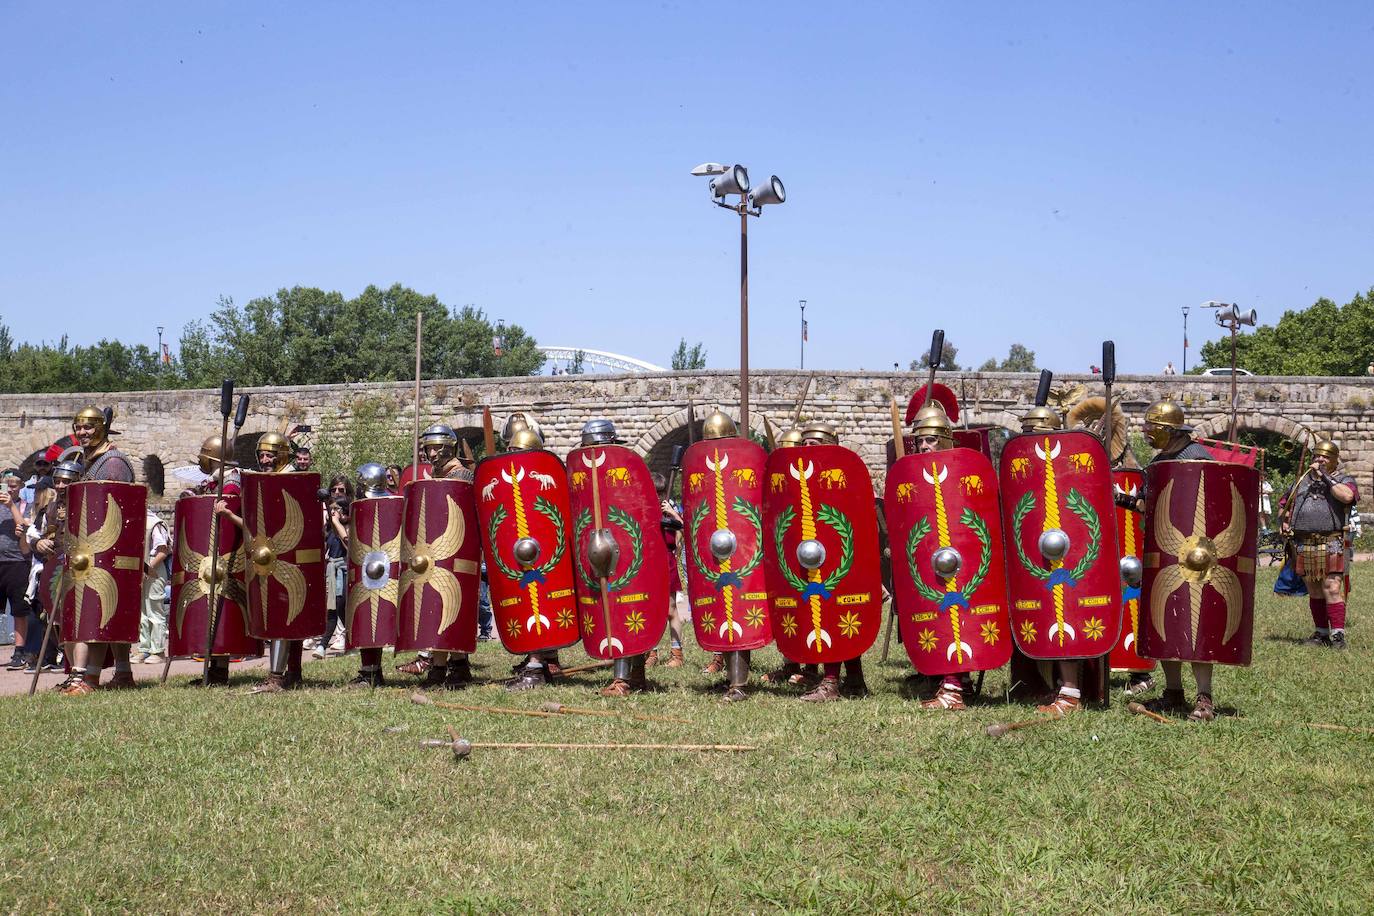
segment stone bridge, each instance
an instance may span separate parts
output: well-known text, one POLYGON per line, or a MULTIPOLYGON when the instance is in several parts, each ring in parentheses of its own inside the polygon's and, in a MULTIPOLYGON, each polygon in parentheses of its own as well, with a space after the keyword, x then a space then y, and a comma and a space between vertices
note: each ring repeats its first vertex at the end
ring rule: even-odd
MULTIPOLYGON (((699 421, 717 405, 737 416, 738 372, 712 371, 428 381, 422 385, 421 426, 446 421, 475 442, 481 439, 482 405, 491 406, 498 427, 510 410, 531 410, 543 425, 548 446, 560 455, 576 445, 581 424, 592 416, 613 418, 622 437, 657 469, 666 469, 674 445, 686 443, 689 403, 699 421)), ((75 411, 89 404, 114 407, 120 447, 135 457, 173 466, 191 463, 203 437, 219 432, 218 392, 203 390, 101 394, 0 394, 0 467, 19 466, 34 452, 64 434, 75 411)), ((861 453, 881 488, 885 444, 891 434, 889 399, 894 393, 903 407, 911 393, 924 382, 924 373, 763 370, 751 375, 751 422, 758 433, 766 415, 777 432, 789 425, 799 397, 810 380, 802 416, 827 419, 841 431, 843 442, 861 453)), ((1358 480, 1368 481, 1374 469, 1374 378, 1244 377, 1238 382, 1239 426, 1298 439, 1309 430, 1337 441, 1358 480)), ((363 400, 382 398, 399 429, 409 430, 414 422, 413 383, 371 383, 250 390, 252 411, 244 433, 278 430, 295 423, 337 428, 363 400)), ((1202 436, 1224 437, 1228 422, 1230 379, 1193 376, 1118 376, 1115 392, 1136 430, 1150 401, 1169 396, 1181 403, 1202 436)), ((970 423, 1018 429, 1017 417, 1033 399, 1036 373, 941 372, 938 379, 958 393, 970 423)), ((1100 376, 1056 376, 1056 388, 1085 384, 1092 395, 1101 393, 1100 376)))

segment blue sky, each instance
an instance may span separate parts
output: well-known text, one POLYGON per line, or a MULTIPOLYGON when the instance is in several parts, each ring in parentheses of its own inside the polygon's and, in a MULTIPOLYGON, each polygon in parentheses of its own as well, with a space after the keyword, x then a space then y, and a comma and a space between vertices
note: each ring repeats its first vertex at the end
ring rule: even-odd
MULTIPOLYGON (((705 341, 710 367, 737 366, 738 219, 712 206, 690 167, 707 160, 746 163, 756 184, 773 172, 786 181, 789 201, 750 224, 752 366, 796 366, 799 298, 808 300, 807 367, 880 368, 918 356, 941 325, 967 365, 1024 342, 1048 368, 1082 372, 1113 336, 1121 371, 1153 371, 1181 357, 1181 307, 1217 297, 1259 309, 1262 322, 1323 295, 1342 301, 1374 284, 1368 213, 1374 212, 1374 108, 1368 66, 1374 11, 1368 4, 598 4, 18 3, 0 3, 0 160, 5 176, 0 233, 0 315, 18 339, 154 341, 160 323, 174 343, 185 321, 207 315, 221 294, 242 301, 296 284, 344 291, 397 282, 523 325, 543 343, 602 348, 665 364, 679 337, 705 341)), ((1193 348, 1221 333, 1195 309, 1189 319, 1193 348)))

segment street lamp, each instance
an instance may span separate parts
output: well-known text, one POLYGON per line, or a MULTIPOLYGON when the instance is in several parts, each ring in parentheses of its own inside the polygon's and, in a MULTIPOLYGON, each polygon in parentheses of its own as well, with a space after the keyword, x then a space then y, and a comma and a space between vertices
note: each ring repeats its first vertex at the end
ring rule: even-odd
POLYGON ((773 174, 761 187, 752 191, 746 167, 738 164, 727 166, 717 163, 705 163, 693 169, 691 174, 701 177, 710 177, 709 187, 713 204, 738 213, 741 219, 740 254, 740 424, 747 436, 749 428, 748 339, 748 258, 747 235, 748 218, 761 216, 763 206, 781 204, 785 201, 785 189, 781 180, 773 174), (726 202, 731 195, 739 197, 736 203, 726 202))
POLYGON ((800 361, 799 368, 804 371, 804 361, 805 345, 807 341, 807 324, 805 318, 805 309, 808 301, 802 298, 799 302, 801 315, 800 338, 800 361))
POLYGON ((158 335, 157 362, 158 367, 157 372, 157 387, 159 391, 161 390, 163 369, 164 362, 163 355, 163 342, 164 326, 157 326, 156 330, 158 335))
POLYGON ((494 355, 499 359, 503 356, 504 350, 504 319, 498 319, 496 332, 492 339, 494 355))
POLYGON ((1182 374, 1186 375, 1187 371, 1188 340, 1187 331, 1187 320, 1190 306, 1182 306, 1183 322, 1183 347, 1182 374))
POLYGON ((1203 308, 1216 309, 1214 317, 1218 325, 1229 330, 1231 337, 1231 416, 1228 440, 1232 442, 1236 441, 1238 423, 1237 416, 1238 406, 1237 383, 1237 336, 1241 325, 1253 327, 1257 324, 1257 313, 1255 309, 1244 310, 1237 304, 1210 300, 1199 306, 1203 308))

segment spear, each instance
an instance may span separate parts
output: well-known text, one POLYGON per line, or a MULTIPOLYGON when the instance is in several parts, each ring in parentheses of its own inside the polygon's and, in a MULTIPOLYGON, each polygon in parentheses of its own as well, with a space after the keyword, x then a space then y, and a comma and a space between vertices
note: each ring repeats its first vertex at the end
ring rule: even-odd
POLYGON ((542 743, 520 742, 474 742, 461 738, 450 725, 449 732, 452 740, 431 739, 420 742, 420 746, 426 748, 449 748, 457 759, 463 759, 469 756, 474 748, 501 749, 608 750, 655 750, 747 752, 756 750, 756 746, 719 744, 671 744, 667 743, 639 744, 609 743, 542 743))
MULTIPOLYGON (((891 604, 880 662, 885 663, 888 659, 891 638, 898 613, 897 603, 890 566, 885 582, 890 598, 891 604)), ((895 459, 899 461, 905 457, 905 445, 900 413, 897 401, 894 394, 890 402, 891 422, 893 431, 895 459)), ((883 542, 885 546, 884 551, 890 562, 891 548, 888 539, 888 531, 884 514, 880 512, 878 519, 883 542)))

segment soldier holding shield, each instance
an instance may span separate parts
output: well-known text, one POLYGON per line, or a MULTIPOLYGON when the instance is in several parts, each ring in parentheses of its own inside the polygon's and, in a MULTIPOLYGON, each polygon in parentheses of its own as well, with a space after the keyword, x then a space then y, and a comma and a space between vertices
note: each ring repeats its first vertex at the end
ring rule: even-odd
POLYGON ((517 413, 508 420, 503 435, 509 447, 505 453, 485 457, 476 467, 477 510, 488 571, 489 590, 497 631, 507 651, 525 656, 514 668, 515 677, 506 683, 507 690, 522 691, 551 684, 558 673, 558 650, 579 641, 580 635, 568 529, 571 518, 567 477, 563 464, 554 454, 544 449, 538 425, 526 415, 517 413))
POLYGON ((1190 662, 1198 695, 1187 718, 1204 723, 1215 718, 1212 684, 1213 663, 1248 665, 1253 621, 1254 564, 1256 529, 1253 513, 1258 501, 1258 472, 1253 468, 1215 462, 1211 453, 1193 440, 1183 410, 1170 400, 1152 403, 1145 412, 1144 436, 1158 451, 1147 466, 1142 491, 1136 495, 1118 492, 1117 504, 1146 514, 1142 595, 1147 595, 1150 624, 1141 630, 1140 655, 1160 660, 1166 685, 1162 696, 1144 705, 1154 712, 1182 712, 1188 709, 1182 682, 1182 662, 1190 662))
POLYGON ((848 662, 847 692, 864 693, 860 657, 875 641, 881 622, 882 589, 876 503, 866 465, 854 451, 838 445, 834 427, 822 421, 812 421, 801 431, 802 445, 769 454, 766 467, 769 484, 764 496, 764 534, 772 548, 765 560, 773 633, 780 652, 791 661, 824 665, 822 682, 800 699, 809 702, 827 702, 841 698, 840 664, 848 662))
MULTIPOLYGON (((130 660, 131 643, 137 640, 137 621, 127 640, 125 619, 133 603, 140 605, 135 617, 141 616, 141 596, 126 597, 117 590, 99 590, 100 625, 93 629, 87 626, 93 618, 81 608, 93 588, 75 588, 76 583, 85 584, 86 570, 67 569, 63 578, 63 620, 70 625, 65 630, 73 641, 73 673, 82 675, 62 692, 72 696, 91 694, 99 685, 99 676, 108 652, 113 652, 115 672, 108 685, 112 690, 135 687, 130 660), (121 638, 81 638, 84 632, 121 638)), ((103 563, 95 553, 81 550, 79 544, 94 548, 103 545, 120 554, 112 560, 122 572, 130 561, 141 574, 130 579, 142 584, 142 535, 132 559, 124 548, 122 532, 119 543, 104 544, 110 539, 86 534, 95 513, 105 520, 134 516, 141 530, 146 512, 146 490, 116 490, 94 501, 88 514, 84 498, 77 499, 81 520, 69 519, 68 526, 78 524, 76 551, 67 559, 90 563, 92 583, 105 581, 97 575, 103 563), (95 504, 116 505, 118 511, 101 513, 95 504), (127 502, 109 503, 109 499, 123 500, 127 496, 127 502)), ((134 483, 132 463, 111 441, 106 412, 88 406, 77 413, 72 422, 73 436, 82 448, 83 469, 80 482, 134 483)), ((112 581, 125 585, 123 576, 112 581)))
POLYGON ((464 466, 457 456, 458 436, 451 426, 436 423, 420 433, 421 458, 432 466, 433 479, 410 482, 405 492, 405 523, 402 540, 400 599, 396 650, 420 649, 417 659, 396 669, 404 673, 425 675, 424 686, 456 690, 467 686, 473 679, 468 655, 476 649, 478 592, 480 580, 480 541, 475 531, 476 517, 472 469, 464 466))
POLYGON ((979 451, 954 447, 952 424, 938 400, 918 410, 912 428, 916 453, 898 459, 888 471, 884 504, 894 554, 893 581, 905 646, 914 665, 922 675, 942 677, 941 685, 934 696, 921 704, 923 709, 964 710, 963 681, 971 672, 998 669, 1010 659, 1011 645, 996 478, 990 461, 979 451))

